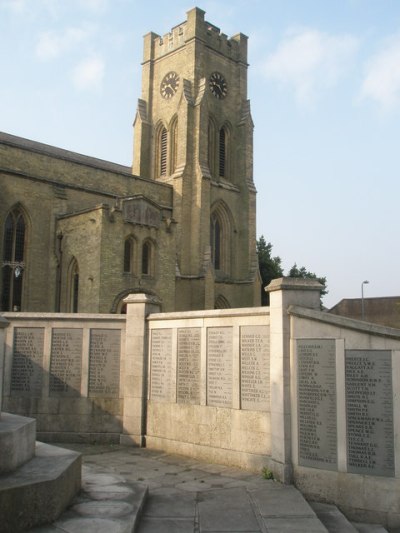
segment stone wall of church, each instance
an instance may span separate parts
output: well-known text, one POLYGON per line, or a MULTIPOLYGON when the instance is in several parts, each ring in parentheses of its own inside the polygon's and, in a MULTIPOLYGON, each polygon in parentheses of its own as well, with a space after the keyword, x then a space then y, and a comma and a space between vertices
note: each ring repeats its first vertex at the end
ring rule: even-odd
MULTIPOLYGON (((0 173, 28 178, 32 180, 50 183, 55 186, 65 187, 67 191, 74 190, 79 193, 98 194, 103 198, 110 198, 110 204, 117 196, 127 196, 139 193, 151 198, 159 204, 168 206, 172 205, 172 188, 165 184, 158 184, 151 180, 132 175, 131 168, 75 153, 5 134, 0 134, 0 173)), ((85 207, 80 202, 80 208, 85 207)))
MULTIPOLYGON (((71 261, 75 258, 81 271, 80 278, 79 312, 103 312, 118 311, 116 297, 122 301, 123 296, 141 287, 156 292, 162 301, 165 310, 173 310, 175 303, 175 263, 176 259, 172 213, 172 187, 128 175, 129 168, 123 167, 125 174, 116 172, 119 166, 16 138, 9 144, 10 136, 6 136, 5 142, 0 142, 1 167, 0 172, 0 258, 3 258, 4 224, 7 215, 14 206, 19 206, 26 220, 25 255, 22 311, 71 311, 71 284, 68 277, 71 261), (158 228, 126 222, 123 217, 121 201, 116 201, 117 196, 140 195, 161 206, 161 223, 158 228), (132 234, 136 244, 134 269, 129 273, 124 272, 124 238, 132 234), (153 244, 152 271, 147 275, 141 275, 141 246, 147 238, 153 244), (101 165, 105 168, 96 168, 95 164, 101 165)), ((3 279, 0 275, 0 293, 3 279)))

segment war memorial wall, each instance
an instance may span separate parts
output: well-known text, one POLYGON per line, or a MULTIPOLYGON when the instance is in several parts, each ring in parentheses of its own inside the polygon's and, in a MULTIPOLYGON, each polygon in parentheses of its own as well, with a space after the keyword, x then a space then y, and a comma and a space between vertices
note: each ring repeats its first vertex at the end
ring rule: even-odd
POLYGON ((121 377, 125 338, 125 318, 114 315, 55 315, 8 313, 7 317, 11 325, 6 329, 4 371, 3 410, 36 418, 38 438, 48 441, 75 441, 80 440, 118 442, 122 427, 123 401, 121 391, 121 377))
POLYGON ((169 450, 179 453, 193 453, 208 460, 228 462, 251 468, 258 468, 265 463, 265 456, 270 454, 270 355, 269 310, 265 308, 185 313, 185 318, 180 314, 154 314, 149 319, 149 378, 146 441, 150 447, 169 450))
POLYGON ((270 283, 270 308, 212 310, 184 313, 161 313, 158 300, 145 294, 133 294, 126 299, 128 315, 54 315, 5 313, 0 317, 5 345, 3 394, 3 410, 37 418, 40 439, 48 440, 92 440, 133 444, 259 471, 266 466, 278 481, 296 484, 309 499, 336 503, 349 516, 357 520, 374 521, 393 527, 400 527, 400 331, 322 312, 320 307, 318 282, 283 279, 270 283))
POLYGON ((289 306, 291 334, 290 363, 291 395, 291 452, 294 481, 308 498, 320 501, 334 502, 351 518, 357 521, 375 521, 390 527, 400 527, 400 406, 399 402, 400 382, 400 330, 366 323, 295 306, 289 306))

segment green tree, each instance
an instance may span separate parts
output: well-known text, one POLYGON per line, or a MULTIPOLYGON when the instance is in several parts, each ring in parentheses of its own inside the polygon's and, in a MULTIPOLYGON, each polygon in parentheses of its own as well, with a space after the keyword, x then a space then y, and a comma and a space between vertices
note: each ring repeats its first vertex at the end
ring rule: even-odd
MULTIPOLYGON (((273 257, 272 252, 273 245, 271 243, 267 243, 263 235, 257 241, 257 249, 259 264, 259 268, 262 281, 261 300, 263 306, 269 305, 269 293, 265 292, 265 287, 274 279, 282 277, 285 275, 283 270, 281 257, 277 256, 273 257)), ((319 277, 314 273, 307 270, 304 266, 299 268, 296 263, 295 263, 289 271, 287 275, 289 277, 308 279, 312 279, 316 280, 322 284, 323 288, 321 291, 321 298, 328 293, 326 277, 319 277)))
POLYGON ((323 285, 323 289, 321 291, 321 298, 328 293, 327 286, 327 281, 326 277, 319 277, 314 273, 308 271, 304 266, 299 268, 296 263, 295 263, 289 271, 288 276, 290 277, 308 279, 312 279, 316 280, 323 285))
POLYGON ((283 269, 281 263, 281 259, 279 256, 273 257, 271 255, 273 247, 271 243, 267 243, 263 235, 257 241, 257 249, 260 273, 262 281, 261 298, 262 305, 269 305, 269 293, 265 292, 265 288, 273 279, 283 277, 283 269))

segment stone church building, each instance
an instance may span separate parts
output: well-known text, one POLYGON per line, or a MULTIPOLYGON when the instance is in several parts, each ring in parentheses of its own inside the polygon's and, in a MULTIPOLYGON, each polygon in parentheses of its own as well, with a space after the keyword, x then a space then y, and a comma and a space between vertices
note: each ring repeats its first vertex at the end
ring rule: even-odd
POLYGON ((205 20, 203 10, 195 8, 188 12, 187 19, 162 37, 153 33, 145 35, 141 93, 134 122, 133 166, 127 167, 2 133, 0 137, 0 311, 124 313, 123 297, 132 292, 149 292, 160 299, 164 311, 254 306, 260 304, 260 282, 256 252, 256 194, 252 171, 253 125, 247 93, 247 37, 241 33, 229 38, 205 20))

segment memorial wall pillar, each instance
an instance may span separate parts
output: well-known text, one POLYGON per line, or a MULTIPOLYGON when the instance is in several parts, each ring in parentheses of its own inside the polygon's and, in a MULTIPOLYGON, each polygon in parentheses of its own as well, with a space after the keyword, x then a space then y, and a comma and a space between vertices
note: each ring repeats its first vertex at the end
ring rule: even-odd
POLYGON ((148 327, 146 319, 149 314, 160 312, 160 303, 158 299, 148 294, 130 294, 124 301, 127 305, 126 340, 124 370, 124 396, 123 433, 120 438, 121 444, 131 444, 143 446, 146 433, 147 374, 148 370, 148 327))
POLYGON ((270 380, 271 402, 271 465, 275 478, 288 484, 292 481, 291 448, 290 375, 290 318, 287 311, 290 305, 297 305, 302 307, 320 309, 320 293, 322 286, 318 281, 295 278, 280 278, 273 281, 265 288, 270 294, 270 380))
POLYGON ((5 352, 5 330, 9 323, 4 318, 0 317, 0 415, 2 410, 3 387, 4 362, 5 352))

